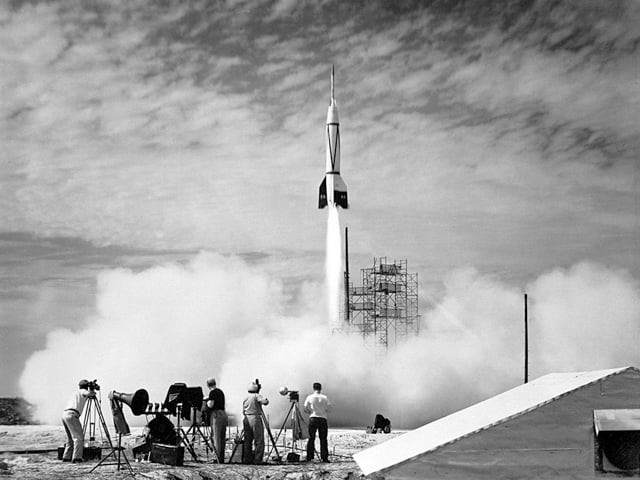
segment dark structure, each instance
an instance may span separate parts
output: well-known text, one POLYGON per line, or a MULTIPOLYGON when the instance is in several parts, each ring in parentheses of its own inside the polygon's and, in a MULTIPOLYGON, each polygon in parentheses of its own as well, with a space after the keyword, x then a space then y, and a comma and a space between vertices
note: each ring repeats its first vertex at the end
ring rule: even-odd
POLYGON ((362 286, 353 286, 350 281, 348 271, 345 274, 345 300, 344 330, 361 335, 366 343, 385 350, 396 345, 409 336, 419 335, 418 290, 418 274, 408 272, 406 260, 389 262, 386 257, 374 258, 373 266, 361 270, 362 286))

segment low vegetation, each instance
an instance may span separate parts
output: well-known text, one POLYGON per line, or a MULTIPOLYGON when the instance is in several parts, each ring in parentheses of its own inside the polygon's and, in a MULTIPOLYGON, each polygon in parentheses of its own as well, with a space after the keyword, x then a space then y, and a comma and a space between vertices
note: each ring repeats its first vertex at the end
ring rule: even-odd
POLYGON ((32 418, 33 405, 21 398, 0 398, 0 425, 28 425, 35 424, 32 418))

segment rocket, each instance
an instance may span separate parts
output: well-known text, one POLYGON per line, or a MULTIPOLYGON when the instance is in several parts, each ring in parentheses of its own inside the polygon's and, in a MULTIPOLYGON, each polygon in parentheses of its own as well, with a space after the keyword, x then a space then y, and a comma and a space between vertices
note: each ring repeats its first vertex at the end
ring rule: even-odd
POLYGON ((326 171, 325 176, 319 188, 319 203, 318 208, 322 209, 329 204, 332 204, 346 209, 348 208, 347 193, 347 187, 340 175, 340 144, 339 123, 337 106, 334 95, 334 68, 332 65, 331 74, 331 96, 330 103, 328 108, 326 126, 326 171))

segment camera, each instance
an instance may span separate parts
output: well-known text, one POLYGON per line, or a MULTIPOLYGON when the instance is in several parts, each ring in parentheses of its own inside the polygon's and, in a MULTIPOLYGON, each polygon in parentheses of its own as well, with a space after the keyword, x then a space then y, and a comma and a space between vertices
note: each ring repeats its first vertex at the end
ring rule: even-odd
POLYGON ((198 410, 202 409, 202 406, 204 395, 201 387, 189 387, 184 383, 175 383, 170 386, 162 406, 167 409, 171 415, 177 415, 178 405, 181 404, 181 417, 186 420, 190 419, 192 407, 198 410))
POLYGON ((93 380, 88 382, 88 389, 91 391, 99 391, 100 389, 100 387, 96 379, 93 380))
POLYGON ((285 386, 279 390, 279 393, 283 396, 288 396, 288 397, 291 402, 295 402, 299 401, 299 391, 290 390, 285 386))

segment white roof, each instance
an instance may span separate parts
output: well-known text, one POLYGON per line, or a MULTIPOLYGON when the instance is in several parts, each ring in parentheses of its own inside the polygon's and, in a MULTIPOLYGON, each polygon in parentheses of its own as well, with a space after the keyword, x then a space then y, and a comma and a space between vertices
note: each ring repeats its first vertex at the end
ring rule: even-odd
POLYGON ((606 377, 619 373, 633 367, 623 367, 614 369, 584 372, 556 373, 549 374, 478 403, 432 422, 393 439, 354 454, 354 458, 365 475, 385 469, 435 449, 473 433, 532 410, 576 389, 601 380, 606 377))

